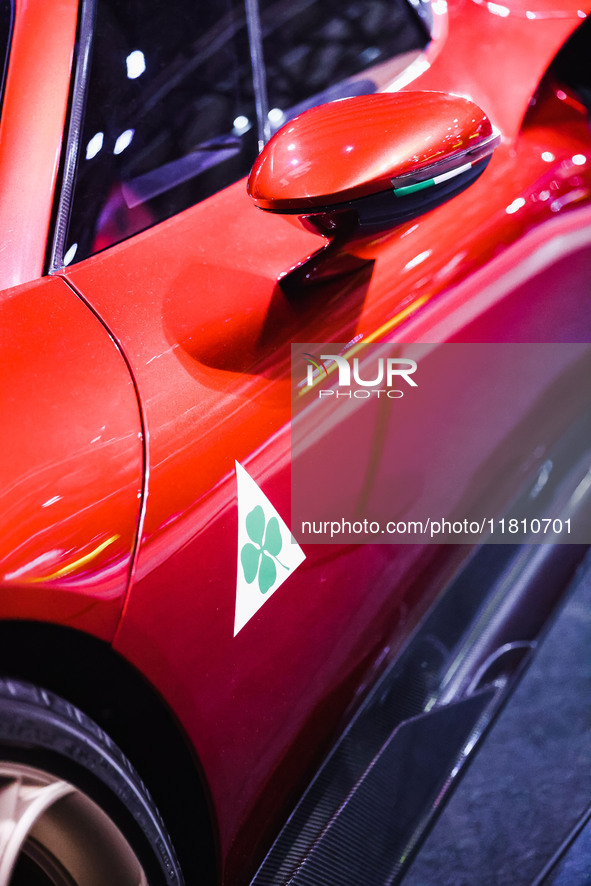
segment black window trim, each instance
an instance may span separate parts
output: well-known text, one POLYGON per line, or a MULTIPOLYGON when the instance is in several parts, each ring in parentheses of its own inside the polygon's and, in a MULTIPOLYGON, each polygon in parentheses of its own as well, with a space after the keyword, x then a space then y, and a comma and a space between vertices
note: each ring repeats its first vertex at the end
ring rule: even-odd
POLYGON ((59 178, 59 196, 57 201, 47 269, 50 274, 63 270, 64 266, 64 250, 66 241, 78 159, 81 134, 84 117, 86 94, 92 54, 92 41, 96 11, 97 0, 82 0, 80 10, 70 105, 68 121, 66 126, 65 147, 62 153, 62 166, 59 178))
POLYGON ((266 75, 263 52, 263 41, 258 0, 245 0, 245 7, 248 37, 257 117, 258 137, 258 148, 260 152, 271 136, 271 129, 268 114, 269 108, 266 81, 266 75))

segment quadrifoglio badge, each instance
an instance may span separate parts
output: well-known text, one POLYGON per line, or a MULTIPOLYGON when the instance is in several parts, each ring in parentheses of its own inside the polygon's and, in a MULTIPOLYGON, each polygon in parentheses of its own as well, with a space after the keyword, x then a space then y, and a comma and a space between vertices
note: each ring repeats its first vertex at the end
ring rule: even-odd
POLYGON ((275 508, 241 464, 235 462, 238 506, 238 552, 236 601, 234 635, 238 633, 250 619, 305 559, 303 551, 293 538, 289 529, 275 508))

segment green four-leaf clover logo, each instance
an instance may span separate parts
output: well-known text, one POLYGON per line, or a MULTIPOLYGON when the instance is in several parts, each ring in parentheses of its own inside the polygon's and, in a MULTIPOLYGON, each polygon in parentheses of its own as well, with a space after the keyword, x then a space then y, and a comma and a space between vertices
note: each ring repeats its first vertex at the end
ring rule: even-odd
POLYGON ((241 548, 240 557, 246 582, 250 584, 258 577, 258 584, 260 592, 264 594, 274 585, 277 577, 276 562, 283 568, 289 569, 276 558, 282 547, 282 541, 279 523, 276 517, 271 517, 267 524, 262 506, 258 505, 246 516, 246 528, 248 536, 252 543, 247 543, 241 548))

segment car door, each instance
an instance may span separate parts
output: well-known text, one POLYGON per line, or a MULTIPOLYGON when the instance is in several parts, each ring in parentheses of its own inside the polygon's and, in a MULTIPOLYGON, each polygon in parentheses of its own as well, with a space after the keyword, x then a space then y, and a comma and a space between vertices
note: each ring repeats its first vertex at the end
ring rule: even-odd
MULTIPOLYGON (((130 7, 123 31, 116 31, 122 16, 108 12, 102 25, 117 53, 94 84, 91 68, 88 108, 96 93, 129 91, 130 99, 110 120, 85 117, 72 211, 64 188, 53 257, 55 268, 105 322, 128 361, 140 398, 145 445, 146 478, 132 586, 114 645, 158 687, 188 733, 205 772, 219 820, 222 851, 236 871, 268 837, 265 822, 282 810, 329 740, 358 689, 408 633, 467 550, 420 545, 307 545, 304 560, 271 595, 260 586, 262 605, 236 630, 237 587, 241 576, 239 476, 243 468, 273 509, 265 512, 265 528, 276 514, 290 525, 289 366, 291 341, 387 340, 404 334, 405 323, 421 319, 424 339, 438 334, 435 319, 458 299, 460 327, 474 319, 472 304, 482 313, 512 290, 488 291, 489 303, 478 302, 480 281, 472 272, 487 266, 501 247, 520 242, 523 215, 535 227, 534 209, 516 217, 505 208, 543 178, 544 160, 516 163, 509 142, 487 176, 451 203, 377 243, 372 261, 361 271, 299 298, 286 297, 277 279, 318 247, 318 237, 255 209, 241 181, 218 189, 248 169, 246 142, 258 139, 255 93, 249 82, 245 22, 237 24, 235 6, 212 12, 185 53, 177 53, 189 21, 173 15, 174 65, 158 54, 172 16, 163 8, 151 22, 154 49, 141 37, 139 12, 130 7), (166 77, 182 83, 187 71, 204 79, 211 65, 214 87, 177 96, 166 77), (145 82, 146 132, 133 123, 145 82), (163 131, 154 110, 161 98, 171 124, 163 131), (201 118, 213 127, 188 138, 201 118), (104 195, 97 213, 97 180, 104 195), (154 64, 155 78, 142 81, 154 64)), ((539 26, 533 71, 511 113, 482 69, 457 84, 489 100, 512 138, 519 129, 520 116, 555 50, 575 25, 575 18, 539 26)), ((561 151, 589 145, 580 109, 561 151)), ((510 31, 495 30, 496 45, 517 45, 523 34, 512 20, 510 31)), ((451 91, 455 82, 451 49, 441 83, 451 91)), ((460 14, 455 13, 462 47, 467 43, 460 14)), ((99 59, 100 45, 88 32, 89 47, 99 59)), ((573 194, 576 169, 563 188, 573 194)), ((541 237, 551 243, 558 235, 548 229, 541 237)), ((360 459, 358 482, 363 482, 365 460, 360 459)), ((264 530, 251 529, 262 547, 264 530)), ((521 156, 533 150, 527 139, 521 156)))

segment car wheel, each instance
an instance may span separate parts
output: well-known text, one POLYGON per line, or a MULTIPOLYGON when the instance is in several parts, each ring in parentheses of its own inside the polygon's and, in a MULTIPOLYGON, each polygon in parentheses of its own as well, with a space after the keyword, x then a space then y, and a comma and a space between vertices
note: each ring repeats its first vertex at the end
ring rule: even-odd
POLYGON ((96 723, 64 699, 33 685, 10 679, 0 679, 0 886, 129 886, 182 886, 184 881, 171 843, 157 809, 141 780, 125 756, 96 723))

